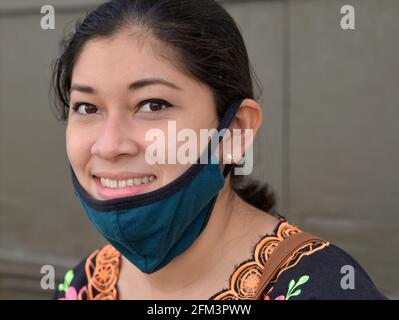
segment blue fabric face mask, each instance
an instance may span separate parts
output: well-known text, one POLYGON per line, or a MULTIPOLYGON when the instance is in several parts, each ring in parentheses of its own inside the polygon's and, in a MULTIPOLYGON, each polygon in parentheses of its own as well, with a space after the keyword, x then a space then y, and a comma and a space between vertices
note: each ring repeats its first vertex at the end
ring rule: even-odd
MULTIPOLYGON (((70 166, 74 191, 90 220, 98 230, 119 252, 144 273, 153 273, 166 265, 174 258, 190 247, 205 227, 208 221, 217 197, 232 166, 227 163, 222 175, 219 159, 215 157, 211 148, 211 142, 209 142, 208 147, 197 161, 185 172, 175 180, 156 190, 143 194, 122 198, 107 200, 98 200, 91 197, 83 188, 78 181, 72 168, 70 166), (208 163, 200 163, 204 156, 208 157, 208 163)), ((228 128, 243 100, 237 100, 230 105, 219 126, 218 131, 228 128)), ((219 140, 212 146, 215 146, 223 139, 221 134, 219 140)), ((216 139, 216 133, 212 139, 216 139)))

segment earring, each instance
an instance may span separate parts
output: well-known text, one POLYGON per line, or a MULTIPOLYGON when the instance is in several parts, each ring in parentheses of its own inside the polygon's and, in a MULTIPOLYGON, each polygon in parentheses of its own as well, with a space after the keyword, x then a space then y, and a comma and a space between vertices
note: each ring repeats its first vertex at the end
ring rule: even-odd
POLYGON ((234 158, 234 155, 231 153, 229 153, 225 155, 225 158, 226 162, 231 163, 229 162, 233 162, 234 158))

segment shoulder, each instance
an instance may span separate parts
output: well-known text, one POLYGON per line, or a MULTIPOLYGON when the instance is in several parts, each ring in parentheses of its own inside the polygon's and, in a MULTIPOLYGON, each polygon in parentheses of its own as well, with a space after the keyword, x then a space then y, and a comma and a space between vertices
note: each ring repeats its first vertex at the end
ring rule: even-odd
POLYGON ((341 248, 325 240, 320 240, 309 244, 292 253, 284 266, 277 272, 277 277, 265 288, 263 297, 267 300, 319 299, 356 300, 365 299, 374 300, 387 298, 378 290, 370 277, 361 265, 349 254, 341 248))
POLYGON ((94 251, 89 255, 83 259, 74 268, 67 271, 64 277, 63 282, 59 284, 54 295, 54 299, 63 300, 92 300, 115 299, 117 294, 116 287, 116 283, 119 275, 120 259, 120 254, 112 245, 108 244, 100 249, 94 251))
MULTIPOLYGON (((266 264, 271 257, 275 249, 286 239, 292 235, 301 232, 298 227, 290 223, 283 217, 274 225, 274 229, 271 233, 269 228, 264 232, 257 232, 259 237, 255 244, 251 247, 251 257, 248 259, 234 266, 234 270, 230 276, 228 281, 229 285, 225 288, 213 295, 210 300, 251 300, 255 297, 261 276, 266 264)), ((282 266, 278 269, 278 274, 282 274, 289 269, 294 267, 304 256, 308 256, 324 248, 329 244, 321 240, 310 243, 293 254, 288 265, 282 266)), ((279 278, 275 281, 270 283, 271 284, 279 280, 279 278)), ((265 290, 266 295, 269 292, 265 290)))

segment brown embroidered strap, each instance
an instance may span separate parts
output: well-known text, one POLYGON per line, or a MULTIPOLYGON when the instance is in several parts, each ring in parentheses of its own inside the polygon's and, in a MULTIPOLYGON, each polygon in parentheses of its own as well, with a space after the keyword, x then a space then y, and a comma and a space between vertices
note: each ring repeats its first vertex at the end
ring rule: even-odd
POLYGON ((276 276, 281 267, 285 265, 287 260, 291 257, 293 253, 310 242, 316 241, 320 241, 320 238, 311 234, 304 232, 299 232, 291 235, 282 241, 275 249, 270 256, 270 257, 266 262, 262 273, 254 300, 258 300, 262 299, 263 292, 267 286, 276 276))
MULTIPOLYGON (((233 271, 229 278, 229 287, 222 289, 211 297, 210 300, 252 300, 256 293, 265 262, 269 259, 269 257, 276 247, 286 238, 295 233, 302 232, 299 228, 289 223, 285 220, 281 220, 276 226, 272 234, 263 235, 251 251, 251 258, 248 259, 235 266, 233 271)), ((288 266, 285 269, 293 267, 302 257, 302 252, 297 256, 293 257, 293 262, 288 266)), ((304 254, 308 255, 314 252, 313 248, 311 248, 304 254)))

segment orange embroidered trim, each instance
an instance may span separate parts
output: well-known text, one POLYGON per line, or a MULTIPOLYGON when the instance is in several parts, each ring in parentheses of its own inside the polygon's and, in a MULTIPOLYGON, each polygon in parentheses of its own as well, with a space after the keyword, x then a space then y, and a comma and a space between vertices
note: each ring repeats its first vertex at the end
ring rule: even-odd
MULTIPOLYGON (((255 295, 259 280, 263 270, 263 267, 270 255, 280 242, 292 234, 302 232, 299 228, 283 220, 279 224, 275 234, 263 236, 259 241, 255 247, 253 258, 239 265, 230 277, 230 287, 213 296, 211 299, 218 300, 239 300, 252 299, 255 295)), ((87 288, 79 292, 78 299, 80 300, 85 299, 84 296, 89 300, 118 300, 118 294, 116 286, 119 276, 121 255, 110 243, 101 249, 93 252, 87 259, 85 265, 85 270, 88 283, 87 288)), ((300 261, 303 256, 310 255, 330 244, 324 241, 317 241, 306 245, 298 250, 288 259, 286 264, 281 268, 276 277, 271 283, 276 282, 281 274, 285 271, 293 267, 300 261)), ((268 294, 274 289, 272 288, 266 293, 268 294)))
POLYGON ((116 285, 118 280, 120 267, 120 257, 121 255, 112 245, 108 244, 101 249, 93 252, 86 261, 85 268, 88 284, 87 292, 86 292, 88 300, 117 300, 117 292, 116 285), (93 259, 95 256, 95 263, 93 263, 93 259))
MULTIPOLYGON (((275 235, 266 235, 257 244, 254 251, 253 258, 239 265, 230 278, 230 287, 210 298, 216 300, 239 300, 254 299, 258 285, 265 263, 271 254, 281 241, 285 239, 292 234, 302 232, 299 228, 285 221, 279 223, 277 231, 275 235)), ((315 248, 316 243, 312 243, 308 251, 303 253, 302 251, 306 246, 297 251, 289 258, 288 263, 281 268, 274 282, 278 279, 279 275, 284 271, 296 265, 302 257, 302 256, 309 255, 325 247, 328 243, 323 241, 322 245, 315 248)))

